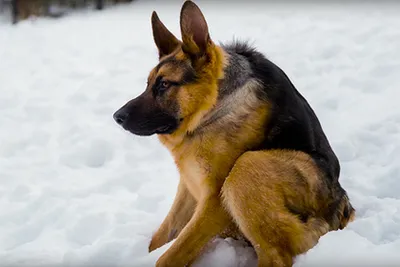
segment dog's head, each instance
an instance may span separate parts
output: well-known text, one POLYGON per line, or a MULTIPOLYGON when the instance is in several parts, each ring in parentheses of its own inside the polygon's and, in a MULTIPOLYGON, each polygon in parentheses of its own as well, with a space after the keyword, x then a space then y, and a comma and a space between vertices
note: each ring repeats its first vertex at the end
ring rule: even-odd
POLYGON ((154 40, 159 52, 159 63, 151 71, 148 77, 146 90, 140 95, 127 103, 114 114, 114 120, 125 129, 136 135, 171 134, 179 132, 183 133, 194 131, 206 113, 215 105, 218 95, 218 82, 223 76, 224 55, 220 47, 214 44, 210 37, 206 20, 197 5, 190 1, 186 1, 181 8, 180 22, 182 41, 178 40, 165 26, 154 11, 151 20, 154 40))

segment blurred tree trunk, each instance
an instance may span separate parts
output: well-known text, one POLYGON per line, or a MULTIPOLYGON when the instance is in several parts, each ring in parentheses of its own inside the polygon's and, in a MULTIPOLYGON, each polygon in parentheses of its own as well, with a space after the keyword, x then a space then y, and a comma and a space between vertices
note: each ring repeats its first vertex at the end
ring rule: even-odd
MULTIPOLYGON (((85 7, 89 2, 94 3, 96 10, 103 10, 105 6, 107 1, 117 4, 118 3, 131 2, 134 0, 94 0, 90 1, 86 0, 10 0, 11 3, 12 19, 13 24, 16 24, 18 21, 26 19, 33 15, 37 17, 40 16, 48 16, 56 18, 61 16, 65 13, 58 11, 58 12, 51 8, 53 4, 61 7, 63 6, 75 8, 81 7, 85 7)), ((4 0, 0 0, 0 4, 4 2, 4 0)))
POLYGON ((13 24, 16 24, 18 21, 18 10, 17 5, 18 5, 17 1, 19 0, 12 0, 11 4, 12 14, 12 20, 13 24))
POLYGON ((101 10, 103 9, 104 5, 104 1, 102 0, 96 0, 96 9, 101 10))

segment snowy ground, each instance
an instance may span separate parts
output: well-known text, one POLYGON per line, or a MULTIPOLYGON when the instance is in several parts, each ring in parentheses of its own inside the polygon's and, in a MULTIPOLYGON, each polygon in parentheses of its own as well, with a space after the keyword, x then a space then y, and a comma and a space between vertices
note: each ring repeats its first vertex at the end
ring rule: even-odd
MULTIPOLYGON (((0 266, 151 266, 168 245, 148 255, 147 249, 150 238, 168 211, 175 193, 178 175, 170 156, 154 137, 142 138, 133 136, 119 128, 112 119, 113 112, 144 89, 148 71, 156 64, 157 56, 150 29, 150 16, 153 9, 157 10, 161 18, 175 33, 179 33, 178 20, 181 1, 164 5, 150 1, 138 1, 128 5, 110 8, 102 12, 82 11, 58 20, 41 19, 12 26, 0 20, 0 266)), ((341 183, 347 190, 357 211, 357 220, 344 231, 330 233, 323 237, 317 247, 298 259, 296 267, 327 266, 400 266, 400 87, 400 6, 385 4, 378 6, 330 6, 326 4, 315 7, 308 5, 302 7, 265 5, 253 2, 251 7, 214 5, 207 1, 198 1, 208 20, 212 38, 219 40, 231 40, 233 36, 251 40, 285 71, 314 108, 342 164, 341 183)), ((197 263, 197 267, 254 266, 256 261, 253 250, 231 240, 216 240, 213 247, 197 263)))

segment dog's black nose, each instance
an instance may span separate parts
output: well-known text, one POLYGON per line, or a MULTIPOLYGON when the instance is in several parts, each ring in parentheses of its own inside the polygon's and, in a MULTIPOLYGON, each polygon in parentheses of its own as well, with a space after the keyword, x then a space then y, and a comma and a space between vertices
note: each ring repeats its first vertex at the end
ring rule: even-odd
POLYGON ((116 122, 120 125, 123 125, 126 120, 127 120, 128 116, 128 114, 126 112, 122 111, 118 111, 114 113, 113 117, 116 122))

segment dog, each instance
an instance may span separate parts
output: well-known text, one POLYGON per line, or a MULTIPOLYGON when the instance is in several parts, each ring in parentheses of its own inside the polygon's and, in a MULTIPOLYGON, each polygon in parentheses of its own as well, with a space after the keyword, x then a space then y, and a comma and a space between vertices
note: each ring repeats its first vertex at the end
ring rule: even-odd
POLYGON ((355 211, 346 192, 339 183, 340 164, 313 110, 282 70, 254 48, 244 42, 235 41, 218 45, 211 39, 205 17, 197 5, 191 1, 184 1, 180 15, 181 40, 175 37, 160 20, 155 11, 151 17, 153 36, 158 51, 159 63, 150 71, 145 92, 128 102, 112 115, 114 120, 126 130, 135 135, 144 136, 157 135, 159 140, 170 152, 180 173, 180 178, 175 198, 169 213, 153 236, 149 246, 150 252, 175 239, 169 249, 157 260, 156 267, 180 267, 192 264, 201 253, 210 240, 217 236, 242 238, 251 244, 257 253, 258 266, 292 266, 297 255, 304 253, 316 245, 320 237, 328 232, 345 228, 355 217, 355 211))

